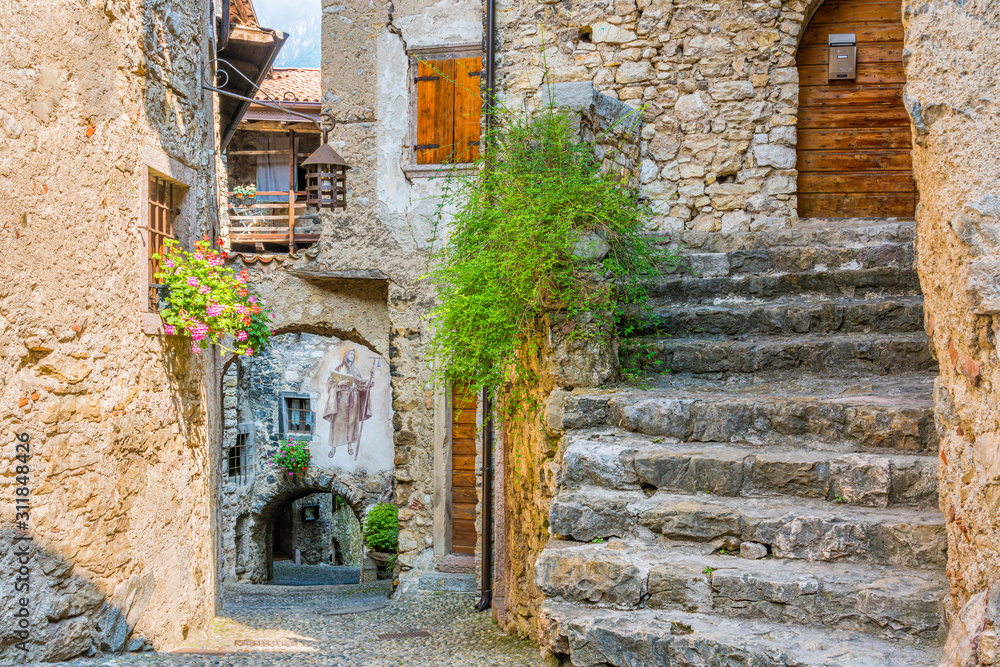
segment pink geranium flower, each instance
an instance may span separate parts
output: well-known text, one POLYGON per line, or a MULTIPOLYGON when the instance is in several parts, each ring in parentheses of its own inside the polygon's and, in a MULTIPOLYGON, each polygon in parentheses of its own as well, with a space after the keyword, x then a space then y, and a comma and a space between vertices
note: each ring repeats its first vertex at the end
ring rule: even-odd
POLYGON ((206 313, 208 317, 215 317, 221 314, 226 310, 226 306, 216 303, 211 303, 206 308, 206 313))
POLYGON ((166 334, 171 336, 176 334, 176 327, 172 325, 166 324, 165 323, 164 328, 166 334))
POLYGON ((246 341, 248 339, 248 335, 246 331, 241 330, 237 331, 235 336, 237 341, 242 342, 246 341))
POLYGON ((204 295, 208 295, 211 291, 210 287, 206 285, 204 285, 200 287, 199 292, 204 295))
POLYGON ((188 286, 194 287, 198 287, 200 283, 199 282, 197 277, 193 276, 187 278, 186 282, 188 286))
POLYGON ((200 346, 196 344, 192 345, 192 352, 195 354, 201 354, 202 351, 200 346))

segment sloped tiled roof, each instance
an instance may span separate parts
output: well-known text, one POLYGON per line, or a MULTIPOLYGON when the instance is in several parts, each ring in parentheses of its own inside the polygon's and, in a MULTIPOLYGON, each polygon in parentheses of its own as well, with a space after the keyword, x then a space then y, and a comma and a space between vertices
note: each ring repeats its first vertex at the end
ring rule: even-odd
POLYGON ((278 101, 320 102, 321 94, 321 70, 316 68, 273 68, 267 78, 263 81, 255 99, 267 99, 263 93, 278 101))

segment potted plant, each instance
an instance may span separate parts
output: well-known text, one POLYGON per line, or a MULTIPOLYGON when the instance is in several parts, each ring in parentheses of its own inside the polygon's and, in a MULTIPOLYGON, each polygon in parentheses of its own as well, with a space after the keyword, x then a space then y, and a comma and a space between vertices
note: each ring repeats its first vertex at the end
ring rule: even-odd
POLYGON ((256 185, 239 185, 234 188, 233 193, 239 202, 243 203, 244 197, 246 200, 246 205, 251 205, 255 199, 257 191, 256 185))
POLYGON ((245 268, 237 274, 232 268, 223 267, 227 254, 223 251, 210 249, 207 237, 195 244, 195 252, 182 250, 177 241, 170 239, 165 240, 165 253, 153 256, 162 262, 156 276, 164 287, 158 289, 166 306, 159 311, 167 335, 186 335, 192 338, 192 352, 198 354, 210 344, 220 345, 222 355, 228 352, 249 356, 257 354, 265 347, 271 335, 269 311, 261 306, 259 297, 251 292, 248 285, 249 276, 245 268))
POLYGON ((279 441, 277 451, 269 458, 272 466, 281 469, 283 477, 290 477, 306 470, 311 460, 311 455, 306 440, 285 438, 279 441))
POLYGON ((398 508, 395 504, 387 503, 378 503, 370 510, 365 520, 362 533, 363 540, 369 549, 368 556, 377 562, 377 578, 385 579, 390 577, 394 568, 398 549, 398 508))

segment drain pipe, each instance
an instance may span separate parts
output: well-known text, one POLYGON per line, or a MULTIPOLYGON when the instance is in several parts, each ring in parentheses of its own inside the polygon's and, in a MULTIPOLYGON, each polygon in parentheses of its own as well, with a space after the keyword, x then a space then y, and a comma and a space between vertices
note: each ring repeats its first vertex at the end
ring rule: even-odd
MULTIPOLYGON (((481 596, 475 607, 477 611, 483 611, 490 608, 492 603, 493 560, 493 508, 494 442, 492 401, 487 387, 482 389, 483 423, 483 450, 482 465, 483 493, 481 571, 481 596)), ((487 140, 495 122, 494 113, 496 19, 496 0, 487 0, 485 65, 486 69, 486 93, 484 118, 487 129, 487 140)), ((489 166, 489 145, 484 145, 487 155, 487 170, 489 166)))
POLYGON ((494 455, 492 405, 488 389, 484 388, 482 392, 483 420, 482 484, 483 500, 482 525, 483 537, 481 555, 481 596, 475 607, 477 611, 483 611, 491 607, 492 599, 493 564, 493 490, 494 455))

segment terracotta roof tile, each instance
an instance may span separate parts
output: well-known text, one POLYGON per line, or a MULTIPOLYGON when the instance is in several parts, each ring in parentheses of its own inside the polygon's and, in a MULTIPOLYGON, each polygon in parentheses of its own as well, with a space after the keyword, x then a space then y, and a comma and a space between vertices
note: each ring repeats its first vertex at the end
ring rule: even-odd
MULTIPOLYGON (((316 68, 274 68, 260 86, 261 91, 278 101, 320 102, 321 94, 321 70, 316 68)), ((255 99, 267 99, 259 91, 255 99)))

